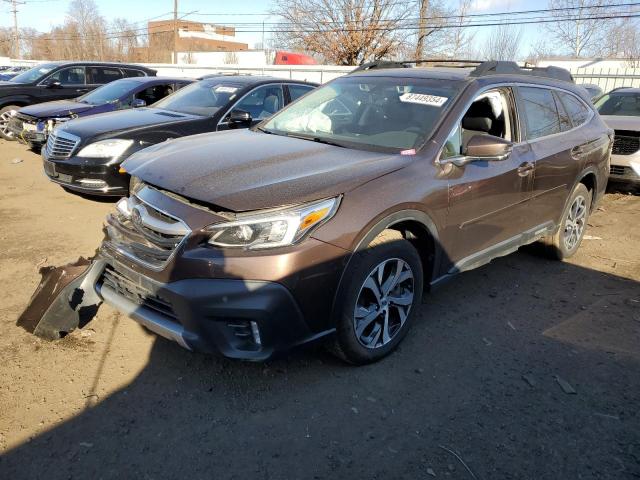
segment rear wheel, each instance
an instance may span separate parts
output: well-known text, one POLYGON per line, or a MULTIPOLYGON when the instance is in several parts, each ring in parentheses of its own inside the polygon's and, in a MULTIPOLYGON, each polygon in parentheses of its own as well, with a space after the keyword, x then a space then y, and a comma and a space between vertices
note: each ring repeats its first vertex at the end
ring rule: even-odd
POLYGON ((590 212, 590 208, 592 197, 591 193, 584 184, 580 183, 574 189, 562 217, 560 226, 557 232, 553 235, 545 238, 543 242, 547 247, 547 251, 551 257, 560 260, 568 258, 574 255, 579 248, 585 232, 590 212))
POLYGON ((0 137, 6 140, 11 141, 15 140, 15 135, 9 131, 9 122, 12 117, 13 116, 11 112, 19 109, 21 107, 14 105, 9 105, 0 109, 0 137))
POLYGON ((376 361, 386 356, 394 350, 407 332, 421 302, 423 287, 423 271, 420 257, 415 247, 396 231, 386 230, 364 251, 357 253, 344 277, 349 280, 341 288, 336 306, 336 321, 337 333, 333 350, 341 359, 354 364, 364 364, 376 361))

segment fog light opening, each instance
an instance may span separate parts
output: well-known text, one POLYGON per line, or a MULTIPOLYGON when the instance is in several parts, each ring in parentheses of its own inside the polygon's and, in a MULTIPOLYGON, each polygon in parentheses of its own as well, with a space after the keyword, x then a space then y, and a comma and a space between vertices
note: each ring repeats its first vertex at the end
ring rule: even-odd
POLYGON ((78 182, 79 183, 85 186, 93 188, 105 188, 107 185, 106 181, 97 179, 79 179, 78 182))

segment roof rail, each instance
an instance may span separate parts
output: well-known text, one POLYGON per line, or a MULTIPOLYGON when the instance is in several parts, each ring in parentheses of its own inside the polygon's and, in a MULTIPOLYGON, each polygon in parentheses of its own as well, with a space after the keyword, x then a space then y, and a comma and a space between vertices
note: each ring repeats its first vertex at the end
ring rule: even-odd
POLYGON ((516 62, 510 61, 487 61, 482 63, 471 72, 469 76, 480 77, 489 75, 508 74, 530 75, 550 78, 575 83, 573 78, 570 72, 563 68, 553 66, 543 67, 520 67, 516 62))

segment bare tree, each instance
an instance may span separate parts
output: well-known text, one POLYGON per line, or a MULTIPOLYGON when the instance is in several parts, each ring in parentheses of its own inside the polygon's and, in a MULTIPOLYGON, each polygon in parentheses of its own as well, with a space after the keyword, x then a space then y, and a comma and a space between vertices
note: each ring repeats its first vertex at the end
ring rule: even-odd
POLYGON ((344 65, 357 65, 371 60, 393 57, 407 38, 407 30, 402 28, 411 12, 411 4, 396 0, 274 0, 273 14, 280 16, 283 20, 274 36, 274 46, 305 51, 316 55, 329 62, 344 65))
POLYGON ((6 27, 0 27, 0 56, 4 56, 9 57, 12 55, 14 38, 13 33, 11 29, 6 27))
POLYGON ((640 31, 638 23, 635 19, 629 18, 623 18, 616 22, 609 31, 607 35, 603 53, 608 57, 624 59, 628 67, 635 68, 640 67, 640 31))
POLYGON ((445 42, 443 42, 445 47, 444 56, 451 58, 471 58, 475 55, 472 46, 474 42, 476 31, 468 27, 469 19, 468 15, 473 3, 473 0, 459 0, 457 12, 451 22, 456 27, 445 29, 445 42))
POLYGON ((564 52, 577 58, 587 56, 600 54, 605 43, 607 33, 611 26, 612 21, 608 19, 601 19, 595 18, 603 15, 607 11, 600 7, 609 4, 612 0, 549 0, 548 8, 556 10, 550 12, 550 17, 558 21, 545 24, 546 30, 553 35, 555 42, 564 52))
POLYGON ((514 60, 518 57, 522 36, 522 30, 514 25, 502 25, 491 28, 493 29, 483 48, 483 56, 489 60, 514 60))
POLYGON ((541 60, 547 58, 557 56, 555 52, 548 43, 546 39, 540 38, 531 46, 528 54, 525 60, 527 63, 535 65, 541 60))

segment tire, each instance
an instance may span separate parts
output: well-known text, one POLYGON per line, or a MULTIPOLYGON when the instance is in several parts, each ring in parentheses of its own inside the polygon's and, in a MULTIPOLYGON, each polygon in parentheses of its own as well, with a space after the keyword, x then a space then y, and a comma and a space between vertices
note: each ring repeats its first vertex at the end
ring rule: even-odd
POLYGON ((549 257, 554 259, 561 260, 569 258, 575 254, 579 247, 583 238, 586 229, 589 216, 592 198, 592 193, 588 190, 584 184, 580 183, 573 190, 561 219, 560 225, 557 232, 553 235, 544 238, 541 243, 546 246, 546 252, 549 257))
POLYGON ((343 277, 346 281, 340 288, 334 312, 336 327, 336 337, 331 349, 334 354, 349 363, 362 365, 378 361, 392 352, 405 336, 421 303, 423 288, 423 268, 419 254, 415 247, 397 231, 385 230, 363 251, 356 253, 343 277), (373 291, 377 288, 379 296, 373 291), (379 274, 383 276, 379 282, 379 274))
POLYGON ((8 124, 11 117, 10 112, 13 110, 17 110, 21 108, 20 106, 13 105, 9 105, 0 109, 0 138, 9 141, 14 141, 16 136, 8 131, 8 124))

